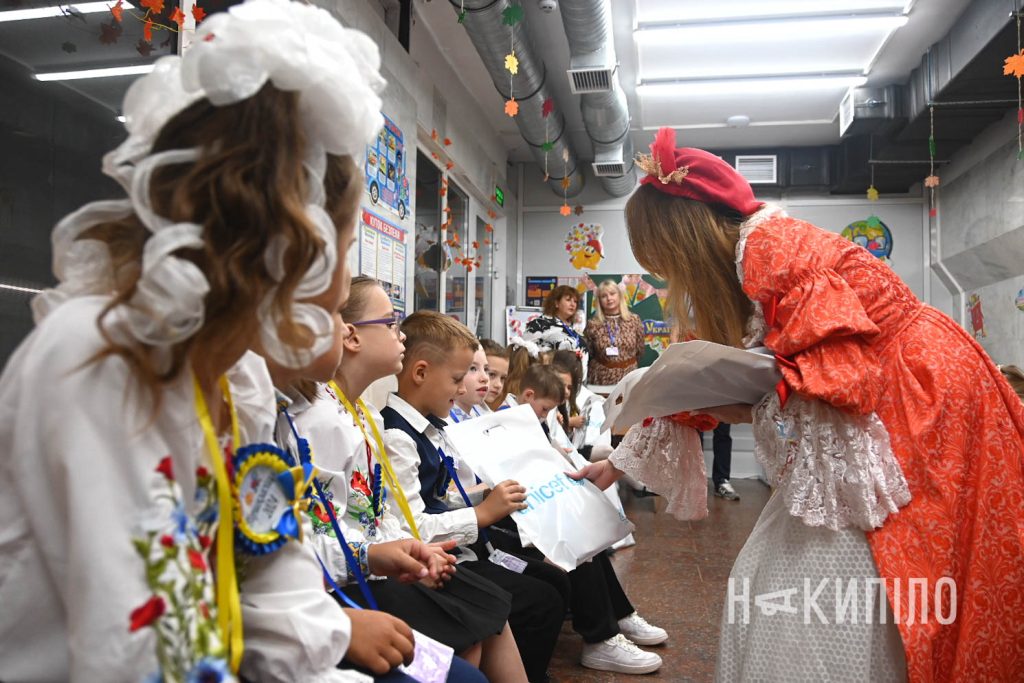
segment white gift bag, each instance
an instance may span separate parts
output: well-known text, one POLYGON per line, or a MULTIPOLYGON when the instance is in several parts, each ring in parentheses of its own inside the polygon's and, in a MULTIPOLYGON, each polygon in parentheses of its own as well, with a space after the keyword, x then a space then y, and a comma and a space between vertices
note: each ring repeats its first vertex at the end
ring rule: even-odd
POLYGON ((555 565, 570 571, 630 534, 634 527, 590 481, 573 481, 564 474, 570 468, 565 458, 549 444, 531 407, 526 404, 446 427, 445 433, 460 455, 486 484, 493 486, 509 478, 526 487, 528 508, 512 515, 522 534, 555 565))

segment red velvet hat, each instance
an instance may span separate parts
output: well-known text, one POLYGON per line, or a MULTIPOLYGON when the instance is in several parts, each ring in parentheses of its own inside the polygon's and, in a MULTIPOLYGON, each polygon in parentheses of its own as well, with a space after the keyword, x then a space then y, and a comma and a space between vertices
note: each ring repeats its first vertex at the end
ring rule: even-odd
POLYGON ((750 216, 764 205, 756 199, 750 184, 731 166, 720 158, 703 150, 694 148, 676 148, 675 131, 671 128, 660 128, 650 146, 651 154, 639 154, 636 163, 647 175, 640 179, 641 184, 649 184, 662 192, 732 209, 744 216, 750 216))

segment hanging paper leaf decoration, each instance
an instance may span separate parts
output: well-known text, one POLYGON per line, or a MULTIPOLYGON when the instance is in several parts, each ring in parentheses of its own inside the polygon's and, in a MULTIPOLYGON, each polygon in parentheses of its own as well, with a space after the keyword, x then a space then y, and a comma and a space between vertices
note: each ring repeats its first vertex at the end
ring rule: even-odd
POLYGON ((480 245, 479 241, 473 241, 472 244, 473 249, 479 249, 480 245))
POLYGON ((554 105, 553 98, 548 98, 543 101, 542 108, 542 117, 546 118, 546 117, 552 113, 554 105))
POLYGON ((1024 77, 1024 49, 1019 53, 1006 58, 1004 64, 1005 64, 1003 74, 1009 76, 1013 76, 1019 79, 1024 77))
POLYGON ((545 172, 543 182, 547 183, 550 179, 550 176, 547 172, 546 174, 545 172))
POLYGON ((458 18, 457 23, 461 24, 465 24, 464 23, 467 13, 464 9, 458 13, 458 18))
POLYGON ((505 56, 504 64, 506 71, 507 70, 513 75, 517 74, 519 69, 519 62, 514 52, 513 52, 505 56))
POLYGON ((583 214, 584 208, 582 205, 576 205, 574 208, 574 214, 578 216, 583 214))
POLYGON ((572 211, 570 207, 566 204, 562 204, 564 205, 560 208, 560 214, 563 216, 568 216, 570 215, 572 211))
POLYGON ((929 155, 932 157, 936 156, 937 151, 937 147, 936 142, 934 137, 929 137, 928 145, 929 151, 929 155))
POLYGON ((933 207, 929 211, 929 216, 933 218, 937 216, 937 209, 933 207))
POLYGON ((180 6, 176 6, 173 11, 169 18, 181 28, 185 21, 185 15, 180 6))
POLYGON ((67 41, 62 43, 61 47, 62 51, 69 54, 73 53, 77 51, 77 46, 71 42, 67 41))
POLYGON ((486 232, 491 233, 495 230, 492 224, 488 223, 484 226, 486 232))
POLYGON ((541 146, 542 151, 547 152, 549 152, 553 150, 553 143, 549 141, 545 141, 541 146))
POLYGON ((197 24, 201 22, 205 18, 206 14, 205 10, 197 4, 192 7, 192 14, 194 19, 197 24))
POLYGON ((1019 124, 1024 124, 1024 108, 1019 108, 1017 114, 1017 119, 1019 124))
POLYGON ((513 26, 523 20, 524 13, 523 8, 517 4, 512 4, 502 12, 502 21, 504 25, 513 26))
POLYGON ((158 14, 162 13, 164 9, 164 0, 141 0, 140 3, 141 6, 152 11, 153 13, 158 14))
POLYGON ((497 217, 497 214, 494 210, 489 208, 487 212, 489 218, 494 219, 497 217))
POLYGON ((866 194, 869 201, 877 201, 879 198, 879 192, 872 184, 867 190, 866 194))
POLYGON ((569 152, 568 147, 567 147, 563 149, 562 155, 563 161, 567 163, 569 159, 569 152))
POLYGON ((511 98, 505 102, 504 111, 509 117, 514 117, 518 114, 519 108, 518 102, 514 98, 511 98))
POLYGON ((877 228, 881 226, 881 221, 879 217, 875 215, 872 215, 867 218, 865 222, 868 227, 873 228, 877 228))
POLYGON ((432 129, 431 135, 431 139, 435 141, 436 141, 440 138, 436 129, 432 129))
POLYGON ((447 164, 445 165, 447 170, 451 170, 454 166, 454 163, 450 161, 445 163, 447 164))
POLYGON ((121 24, 111 24, 101 23, 99 40, 101 44, 108 45, 115 44, 123 32, 123 28, 121 24))
POLYGON ((152 42, 152 32, 154 24, 151 20, 147 20, 143 28, 143 33, 144 39, 148 42, 152 42))
POLYGON ((930 188, 934 188, 939 186, 940 182, 940 178, 936 175, 933 174, 926 177, 924 181, 925 187, 930 188))
POLYGON ((485 238, 484 243, 485 246, 489 246, 491 245, 491 241, 489 238, 485 238))
POLYGON ((123 4, 122 0, 118 0, 116 4, 110 8, 111 13, 115 20, 120 23, 123 17, 123 4))
POLYGON ((571 183, 570 179, 567 177, 563 177, 561 180, 561 186, 563 190, 567 190, 569 187, 571 183))
POLYGON ((450 146, 452 143, 451 139, 447 137, 445 137, 443 141, 443 144, 446 146, 450 146))
POLYGON ((153 44, 142 39, 141 38, 136 46, 136 50, 141 56, 146 57, 150 56, 153 50, 153 44))

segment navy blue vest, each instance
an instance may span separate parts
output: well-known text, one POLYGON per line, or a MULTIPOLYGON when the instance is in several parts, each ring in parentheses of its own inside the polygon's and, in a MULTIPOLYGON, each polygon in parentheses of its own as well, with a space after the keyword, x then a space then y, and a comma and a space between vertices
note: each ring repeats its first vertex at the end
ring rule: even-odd
MULTIPOLYGON (((406 419, 391 407, 385 407, 381 412, 386 429, 398 429, 407 434, 415 443, 420 459, 418 474, 421 486, 420 492, 427 514, 439 514, 449 512, 446 497, 451 478, 447 470, 441 463, 441 457, 437 449, 426 435, 414 429, 406 419)), ((443 428, 445 423, 432 416, 426 418, 437 428, 443 428)))

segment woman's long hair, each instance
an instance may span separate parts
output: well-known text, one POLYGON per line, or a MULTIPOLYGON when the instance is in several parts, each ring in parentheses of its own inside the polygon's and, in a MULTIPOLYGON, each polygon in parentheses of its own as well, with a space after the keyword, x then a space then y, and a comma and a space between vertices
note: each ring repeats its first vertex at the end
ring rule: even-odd
MULTIPOLYGON (((219 108, 202 99, 172 118, 162 129, 151 151, 200 148, 200 156, 195 162, 161 166, 152 175, 150 198, 155 213, 175 222, 192 222, 203 226, 203 249, 183 250, 180 255, 196 263, 209 282, 203 325, 195 335, 171 347, 169 365, 159 365, 147 345, 116 340, 105 327, 106 318, 119 305, 130 301, 141 273, 142 251, 149 233, 135 215, 88 229, 82 237, 100 240, 108 245, 115 274, 114 298, 99 316, 98 324, 109 346, 99 356, 116 355, 124 358, 139 379, 159 399, 159 388, 180 374, 193 348, 210 348, 247 343, 257 335, 257 306, 271 289, 277 286, 272 305, 280 323, 280 339, 299 348, 312 345, 310 330, 293 322, 291 312, 295 289, 326 246, 304 213, 308 195, 307 171, 304 166, 307 143, 301 123, 297 93, 282 91, 267 83, 254 97, 219 108), (284 278, 278 283, 268 272, 264 256, 272 240, 282 239, 289 245, 283 256, 284 278)), ((363 177, 350 156, 329 156, 324 181, 326 209, 337 227, 346 228, 355 221, 363 177)))
POLYGON ((666 194, 649 185, 643 185, 631 196, 626 205, 625 214, 631 247, 638 261, 645 269, 668 282, 670 308, 683 336, 693 332, 698 338, 733 346, 741 346, 746 324, 753 311, 752 304, 742 290, 736 270, 735 252, 743 217, 734 212, 719 210, 701 202, 666 194))

